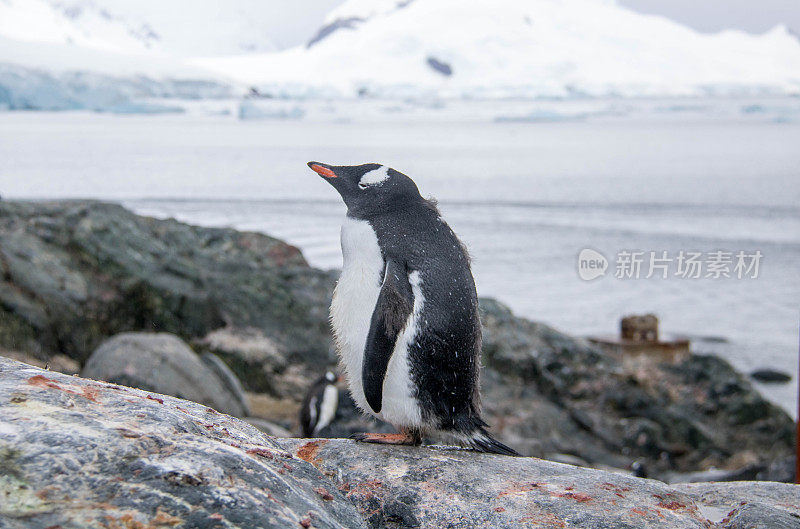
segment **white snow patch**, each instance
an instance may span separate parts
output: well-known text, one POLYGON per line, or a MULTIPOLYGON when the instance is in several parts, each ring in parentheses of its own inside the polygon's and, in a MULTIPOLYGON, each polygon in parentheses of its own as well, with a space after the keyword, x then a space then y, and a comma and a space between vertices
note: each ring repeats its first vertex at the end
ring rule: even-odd
POLYGON ((389 167, 382 166, 369 172, 363 174, 358 184, 363 187, 380 184, 385 181, 389 178, 389 167))

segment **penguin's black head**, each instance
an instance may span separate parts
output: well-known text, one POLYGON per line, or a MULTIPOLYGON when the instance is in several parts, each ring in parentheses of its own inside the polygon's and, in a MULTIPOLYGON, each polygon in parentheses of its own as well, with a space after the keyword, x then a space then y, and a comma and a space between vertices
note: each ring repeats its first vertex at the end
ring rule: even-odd
POLYGON ((424 202, 415 183, 405 174, 377 163, 372 163, 353 166, 334 166, 318 162, 309 162, 308 166, 320 175, 338 191, 348 208, 350 214, 358 218, 365 218, 388 211, 406 208, 415 203, 424 202))

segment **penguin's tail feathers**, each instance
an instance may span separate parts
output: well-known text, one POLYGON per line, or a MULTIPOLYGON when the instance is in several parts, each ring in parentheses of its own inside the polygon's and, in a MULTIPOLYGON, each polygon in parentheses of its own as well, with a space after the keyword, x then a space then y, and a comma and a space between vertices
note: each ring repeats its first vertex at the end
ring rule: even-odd
POLYGON ((487 425, 480 418, 476 423, 472 434, 467 436, 467 442, 471 447, 480 452, 520 457, 522 455, 512 448, 498 441, 492 437, 486 429, 487 425))

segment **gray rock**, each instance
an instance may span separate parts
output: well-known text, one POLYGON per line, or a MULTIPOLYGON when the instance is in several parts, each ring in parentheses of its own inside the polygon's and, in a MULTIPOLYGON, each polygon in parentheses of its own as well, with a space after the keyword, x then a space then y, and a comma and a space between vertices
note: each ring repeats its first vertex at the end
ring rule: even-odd
POLYGON ((251 391, 268 394, 274 397, 292 396, 305 391, 305 386, 308 382, 308 375, 301 371, 295 381, 287 377, 287 370, 291 368, 284 352, 275 341, 256 328, 232 328, 231 326, 211 331, 201 339, 195 340, 194 345, 199 348, 211 352, 224 360, 251 391))
POLYGON ((327 313, 335 275, 310 268, 297 248, 265 235, 227 229, 190 226, 173 220, 158 220, 136 215, 118 205, 87 201, 31 202, 0 202, 0 347, 51 354, 64 353, 83 363, 102 340, 120 332, 135 330, 170 332, 187 339, 199 338, 226 325, 258 328, 272 339, 286 361, 328 363, 332 360, 327 313))
MULTIPOLYGON (((766 469, 792 455, 796 428, 788 414, 759 395, 748 380, 718 356, 692 355, 673 364, 649 357, 627 358, 606 354, 587 342, 562 333, 546 325, 514 316, 508 308, 495 300, 480 299, 484 334, 484 357, 483 398, 487 420, 493 425, 501 440, 529 455, 561 453, 577 456, 596 466, 628 468, 634 459, 644 462, 651 476, 664 477, 671 472, 687 472, 715 467, 731 471, 730 462, 740 460, 766 469)), ((762 475, 755 472, 748 475, 751 479, 762 475)))
POLYGON ((331 439, 303 440, 287 439, 278 442, 297 457, 310 462, 336 483, 337 487, 356 505, 371 527, 454 527, 487 528, 548 527, 613 528, 711 528, 723 518, 711 520, 726 508, 725 513, 751 505, 750 515, 756 520, 767 521, 767 511, 758 511, 763 504, 791 518, 800 513, 800 488, 791 485, 747 482, 734 494, 725 484, 704 484, 704 489, 674 488, 657 481, 529 458, 512 458, 444 448, 387 447, 331 439), (704 492, 713 493, 718 487, 720 492, 712 502, 704 492), (745 488, 753 492, 747 499, 745 488))
POLYGON ((763 368, 752 371, 750 375, 754 380, 764 383, 783 384, 790 382, 792 378, 790 374, 777 370, 768 368, 763 368))
POLYGON ((751 482, 736 482, 734 483, 699 483, 676 485, 675 489, 690 495, 697 504, 700 511, 711 517, 711 522, 717 522, 717 526, 726 529, 796 529, 800 527, 800 486, 760 481, 757 487, 751 482))
POLYGON ((227 365, 218 357, 212 353, 206 352, 200 356, 203 363, 214 372, 220 382, 222 382, 229 394, 235 398, 242 410, 242 414, 234 414, 240 416, 250 415, 250 412, 247 397, 240 381, 227 365))
POLYGON ((663 477, 670 483, 687 483, 713 481, 747 481, 751 480, 764 481, 771 481, 791 483, 795 483, 795 457, 791 456, 771 461, 767 463, 756 463, 742 466, 731 470, 721 469, 710 469, 696 472, 667 474, 663 477))
POLYGON ((172 527, 180 529, 226 527, 268 528, 311 527, 336 529, 365 527, 361 517, 345 497, 309 464, 292 456, 256 428, 199 404, 166 396, 46 371, 0 357, 0 526, 11 529, 57 527, 65 529, 99 528, 172 527))
POLYGON ((527 526, 600 528, 795 528, 800 512, 800 489, 792 485, 762 482, 697 484, 669 486, 661 482, 530 458, 513 458, 445 448, 376 446, 338 439, 274 439, 239 420, 190 401, 47 371, 0 357, 0 526, 10 529, 148 527, 204 528, 221 527, 276 528, 301 527, 332 528, 459 527, 514 528, 527 526))
POLYGON ((80 374, 84 377, 174 396, 203 404, 223 413, 236 416, 244 416, 248 414, 246 398, 234 375, 211 360, 203 361, 178 337, 167 333, 124 333, 115 336, 104 342, 91 356, 80 374), (208 364, 216 365, 213 369, 208 364))

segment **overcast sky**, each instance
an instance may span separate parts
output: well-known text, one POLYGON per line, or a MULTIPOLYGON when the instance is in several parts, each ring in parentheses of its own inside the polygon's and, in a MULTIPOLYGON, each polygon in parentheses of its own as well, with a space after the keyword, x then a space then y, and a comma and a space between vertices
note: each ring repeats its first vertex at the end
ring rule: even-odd
MULTIPOLYGON (((664 15, 704 32, 713 32, 728 28, 737 28, 756 33, 761 33, 780 23, 786 24, 800 34, 800 0, 618 0, 620 4, 645 13, 664 15)), ((270 4, 275 10, 275 20, 281 22, 273 28, 274 39, 279 46, 287 47, 306 42, 316 31, 328 11, 343 0, 270 0, 270 4)))
POLYGON ((733 27, 756 33, 761 33, 781 23, 800 31, 800 0, 618 0, 621 4, 642 12, 664 15, 704 32, 712 32, 733 27))

